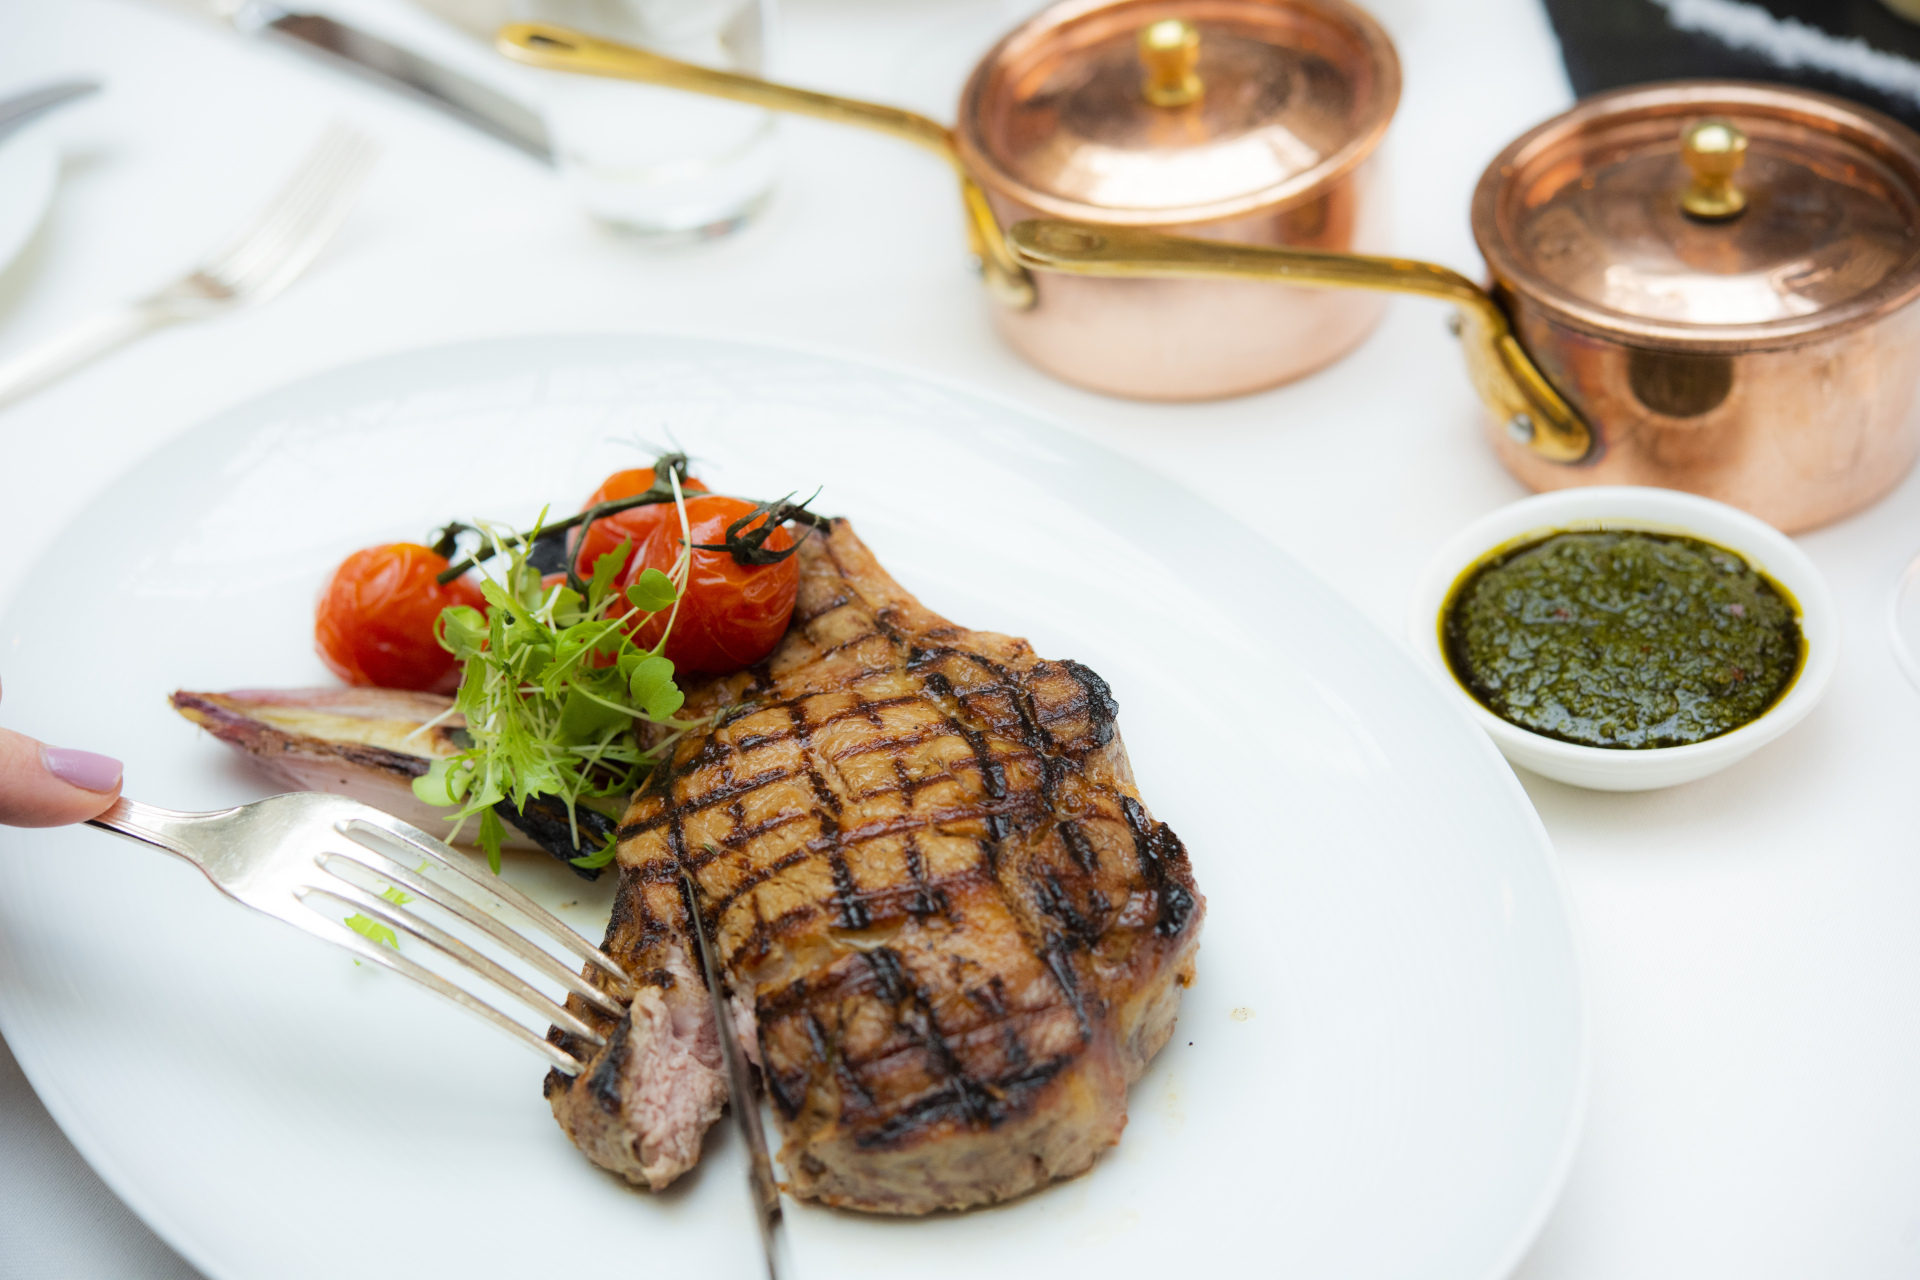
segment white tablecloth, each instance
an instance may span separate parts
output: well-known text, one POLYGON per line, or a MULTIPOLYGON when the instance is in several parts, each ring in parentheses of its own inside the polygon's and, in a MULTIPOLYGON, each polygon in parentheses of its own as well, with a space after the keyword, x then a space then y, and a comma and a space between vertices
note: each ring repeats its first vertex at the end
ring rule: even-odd
MULTIPOLYGON (((397 350, 509 333, 687 329, 826 345, 968 380, 1053 413, 1084 434, 1164 468, 1295 555, 1394 635, 1415 576, 1435 543, 1476 515, 1521 494, 1479 440, 1478 410, 1438 307, 1405 300, 1357 355, 1299 386, 1231 402, 1170 408, 1102 399, 1047 380, 996 343, 962 256, 957 200, 939 164, 892 141, 802 121, 784 125, 787 172, 771 212, 741 235, 671 250, 619 240, 584 221, 550 172, 503 146, 371 87, 170 11, 98 0, 6 5, 0 94, 63 74, 99 75, 108 92, 43 123, 66 158, 52 214, 23 257, 0 274, 0 354, 179 272, 265 197, 332 115, 379 136, 387 152, 355 217, 308 278, 263 308, 157 335, 0 414, 0 600, 107 481, 210 413, 311 372, 397 350)), ((1865 514, 1801 540, 1830 578, 1842 608, 1848 651, 1824 706, 1786 739, 1720 776, 1666 793, 1603 796, 1524 776, 1565 867, 1587 967, 1596 1057, 1585 1139, 1563 1200, 1519 1274, 1529 1280, 1909 1276, 1920 1273, 1920 858, 1915 839, 1920 700, 1892 663, 1882 628, 1889 587, 1920 539, 1920 479, 1865 514)), ((1374 0, 1403 53, 1407 87, 1390 145, 1400 250, 1478 271, 1465 211, 1478 170, 1505 141, 1569 101, 1550 30, 1533 0, 1374 0)), ((0 1077, 0 1275, 191 1275, 84 1169, 6 1059, 0 1077)), ((791 79, 949 115, 964 70, 1029 0, 789 0, 783 73, 791 79)), ((324 7, 435 47, 510 85, 524 75, 394 0, 339 0, 324 7)), ((15 724, 65 744, 115 750, 112 725, 15 724)), ((0 678, 32 681, 7 663, 10 640, 0 636, 0 678)))

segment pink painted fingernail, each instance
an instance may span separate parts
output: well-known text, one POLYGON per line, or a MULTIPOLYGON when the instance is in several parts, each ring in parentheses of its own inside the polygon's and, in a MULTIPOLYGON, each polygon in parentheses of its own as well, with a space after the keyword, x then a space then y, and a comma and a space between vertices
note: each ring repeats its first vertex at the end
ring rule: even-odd
POLYGON ((67 783, 90 791, 110 792, 120 784, 123 772, 122 762, 107 756, 82 750, 42 746, 43 763, 49 772, 67 783))

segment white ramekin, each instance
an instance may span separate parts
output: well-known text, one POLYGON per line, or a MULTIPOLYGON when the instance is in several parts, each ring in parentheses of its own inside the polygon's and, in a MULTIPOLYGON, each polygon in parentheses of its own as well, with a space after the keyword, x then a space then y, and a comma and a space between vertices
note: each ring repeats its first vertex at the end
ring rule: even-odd
POLYGON ((1487 514, 1447 541, 1429 562, 1415 589, 1408 613, 1409 636, 1419 656, 1453 692, 1511 762, 1551 778, 1590 789, 1627 791, 1661 788, 1698 779, 1734 763, 1796 725, 1820 699, 1837 664, 1840 637, 1837 611, 1826 583, 1812 561, 1784 535, 1758 519, 1725 504, 1683 492, 1649 487, 1612 486, 1568 489, 1527 498, 1487 514), (1610 749, 1582 746, 1539 735, 1499 718, 1473 697, 1451 672, 1442 647, 1441 615, 1451 589, 1462 574, 1488 554, 1510 544, 1559 530, 1629 529, 1692 536, 1736 552, 1790 593, 1799 607, 1806 659, 1787 693, 1756 720, 1721 736, 1685 746, 1641 749, 1610 749))

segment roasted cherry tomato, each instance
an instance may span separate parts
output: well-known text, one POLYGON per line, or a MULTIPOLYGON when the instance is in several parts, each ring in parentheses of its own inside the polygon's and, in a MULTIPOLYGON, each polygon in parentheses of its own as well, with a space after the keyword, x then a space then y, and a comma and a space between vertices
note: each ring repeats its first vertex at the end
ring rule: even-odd
MULTIPOLYGON (((654 468, 639 468, 619 471, 608 476, 583 505, 583 510, 598 503, 617 500, 638 495, 653 487, 656 476, 654 468)), ((683 482, 683 489, 689 492, 706 490, 707 486, 697 478, 689 476, 683 482)))
MULTIPOLYGON (((617 549, 623 541, 639 546, 665 514, 675 511, 669 503, 627 509, 593 522, 576 553, 576 570, 582 578, 590 578, 598 557, 617 549)), ((644 493, 654 485, 655 471, 651 467, 619 471, 609 476, 583 505, 582 511, 602 502, 614 501, 644 493)), ((706 486, 696 478, 688 477, 682 485, 685 492, 705 492, 706 486)))
POLYGON ((479 588, 464 578, 442 586, 434 579, 448 567, 448 560, 419 544, 400 543, 360 550, 347 558, 336 570, 320 594, 315 628, 316 648, 333 673, 355 686, 448 692, 459 686, 460 670, 457 660, 435 638, 434 623, 443 609, 454 604, 486 609, 479 588))
MULTIPOLYGON (((794 555, 769 565, 742 565, 729 551, 693 550, 688 581, 663 652, 681 674, 724 674, 752 665, 769 654, 786 630, 796 598, 799 567, 794 555)), ((702 496, 685 503, 693 545, 724 543, 729 525, 754 511, 752 504, 725 496, 702 496)), ((637 580, 648 567, 669 574, 681 550, 681 531, 675 507, 661 506, 670 518, 653 527, 630 560, 622 586, 637 580)), ((667 627, 668 611, 651 617, 636 636, 641 645, 652 646, 667 627)), ((768 535, 764 549, 778 552, 794 546, 792 536, 783 527, 768 535)), ((743 533, 759 526, 744 526, 743 533)))

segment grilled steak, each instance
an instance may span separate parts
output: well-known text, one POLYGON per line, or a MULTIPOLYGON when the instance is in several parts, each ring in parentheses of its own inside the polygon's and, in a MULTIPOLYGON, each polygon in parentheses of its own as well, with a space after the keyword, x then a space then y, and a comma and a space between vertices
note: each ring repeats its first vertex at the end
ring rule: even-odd
MULTIPOLYGON (((799 598, 789 633, 766 663, 693 692, 683 714, 716 716, 714 729, 683 739, 625 813, 618 852, 620 879, 606 946, 641 982, 629 1015, 614 1026, 574 1003, 610 1040, 577 1078, 550 1073, 545 1088, 559 1122, 594 1161, 656 1189, 691 1165, 726 1093, 710 1014, 686 930, 692 927, 678 866, 692 868, 745 1041, 774 1102, 791 1192, 845 1208, 906 1214, 990 1204, 1084 1171, 1125 1126, 1127 1088, 1171 1034, 1180 988, 1190 983, 1204 910, 1181 841, 1141 803, 1114 723, 1117 707, 1105 682, 1077 662, 1039 660, 1025 641, 962 629, 929 612, 889 578, 844 520, 802 546, 799 598)), ((582 1057, 589 1048, 555 1029, 551 1037, 582 1057)))

